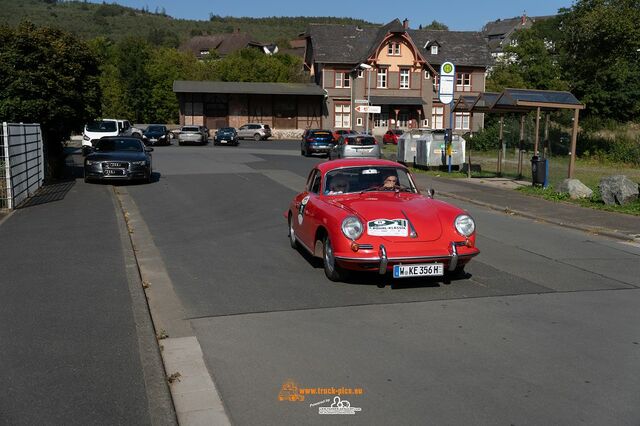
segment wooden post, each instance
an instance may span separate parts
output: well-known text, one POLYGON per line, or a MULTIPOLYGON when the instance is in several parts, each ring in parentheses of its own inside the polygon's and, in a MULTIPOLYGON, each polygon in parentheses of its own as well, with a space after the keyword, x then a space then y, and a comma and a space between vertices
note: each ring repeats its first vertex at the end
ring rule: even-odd
POLYGON ((568 177, 569 179, 573 179, 575 166, 576 149, 577 141, 578 124, 579 116, 579 109, 576 108, 574 111, 573 126, 572 132, 570 160, 569 164, 568 177))
POLYGON ((498 165, 497 163, 497 176, 500 177, 502 176, 502 157, 503 149, 502 151, 503 139, 503 128, 504 116, 505 115, 501 114, 500 119, 499 140, 498 165))
POLYGON ((467 176, 470 180, 471 176, 471 142, 473 139, 473 132, 470 133, 469 141, 467 149, 467 163, 468 165, 467 176))
POLYGON ((520 133, 519 142, 518 165, 518 179, 522 179, 523 161, 524 135, 525 115, 523 112, 520 119, 520 133))
POLYGON ((543 147, 543 158, 547 158, 547 155, 550 155, 551 150, 550 148, 549 133, 550 117, 550 113, 548 112, 546 113, 545 122, 544 136, 543 147))
POLYGON ((534 156, 538 156, 539 142, 539 135, 540 107, 537 107, 536 112, 536 122, 535 129, 534 156))

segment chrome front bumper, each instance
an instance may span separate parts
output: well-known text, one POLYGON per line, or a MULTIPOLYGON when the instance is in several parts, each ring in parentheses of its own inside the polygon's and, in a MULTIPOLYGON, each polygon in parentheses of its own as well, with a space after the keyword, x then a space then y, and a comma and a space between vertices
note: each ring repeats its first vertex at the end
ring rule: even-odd
POLYGON ((375 257, 361 258, 336 256, 336 259, 347 262, 366 263, 377 263, 379 274, 384 275, 387 271, 388 263, 401 263, 405 262, 410 263, 427 262, 448 261, 448 266, 447 270, 451 272, 457 268, 461 258, 471 258, 478 253, 459 255, 457 247, 462 246, 466 246, 467 241, 454 242, 449 243, 449 253, 444 255, 430 256, 402 257, 389 257, 385 246, 381 244, 378 251, 378 256, 375 257))

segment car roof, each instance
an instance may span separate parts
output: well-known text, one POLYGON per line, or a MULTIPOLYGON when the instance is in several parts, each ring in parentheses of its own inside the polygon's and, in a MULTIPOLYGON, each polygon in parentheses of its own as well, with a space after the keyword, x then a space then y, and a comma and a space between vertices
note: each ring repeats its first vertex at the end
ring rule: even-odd
POLYGON ((323 162, 317 165, 316 168, 320 170, 324 174, 334 169, 347 167, 370 166, 400 167, 406 170, 405 166, 399 163, 390 160, 365 158, 362 159, 354 158, 352 159, 341 159, 323 162))

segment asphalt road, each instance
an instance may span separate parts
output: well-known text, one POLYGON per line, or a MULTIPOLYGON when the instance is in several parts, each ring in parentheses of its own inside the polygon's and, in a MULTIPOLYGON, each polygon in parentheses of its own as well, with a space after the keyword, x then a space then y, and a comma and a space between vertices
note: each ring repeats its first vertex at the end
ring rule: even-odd
MULTIPOLYGON (((478 225, 480 254, 467 268, 469 276, 446 285, 434 280, 394 281, 374 275, 362 275, 349 283, 328 282, 318 262, 289 247, 283 214, 296 190, 301 189, 312 165, 325 159, 300 157, 298 142, 241 142, 240 147, 156 147, 153 166, 160 179, 150 185, 126 185, 152 235, 179 298, 199 340, 207 364, 233 424, 323 424, 330 422, 354 424, 640 424, 640 309, 640 247, 456 202, 473 214, 478 225), (319 407, 329 407, 336 393, 318 394, 318 388, 362 389, 362 394, 341 395, 353 407, 362 409, 351 416, 319 415, 319 407), (288 379, 311 392, 302 402, 277 401, 282 386, 288 379)), ((88 185, 88 190, 101 191, 105 185, 88 185)))
POLYGON ((640 268, 638 247, 463 204, 477 219, 481 254, 467 267, 471 276, 448 285, 426 279, 392 283, 375 275, 363 275, 349 283, 329 283, 318 263, 289 247, 283 213, 296 189, 302 188, 310 167, 323 158, 301 158, 297 142, 245 142, 238 147, 158 147, 154 153, 155 168, 162 176, 154 185, 127 187, 138 206, 163 257, 177 293, 195 329, 210 369, 232 422, 239 424, 319 424, 328 421, 315 406, 309 406, 334 395, 309 395, 304 402, 277 401, 280 388, 290 378, 301 388, 363 388, 363 395, 342 396, 361 411, 347 418, 334 415, 333 421, 363 424, 577 424, 638 424, 640 420, 640 382, 639 285, 640 268))

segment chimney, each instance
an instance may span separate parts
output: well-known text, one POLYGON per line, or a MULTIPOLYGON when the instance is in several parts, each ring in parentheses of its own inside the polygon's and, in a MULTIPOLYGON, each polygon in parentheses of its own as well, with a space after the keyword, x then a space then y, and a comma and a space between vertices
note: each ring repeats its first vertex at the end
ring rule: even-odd
POLYGON ((403 29, 407 30, 409 27, 409 21, 406 17, 403 22, 403 29))
POLYGON ((527 18, 526 13, 523 13, 523 14, 521 18, 521 25, 523 25, 524 26, 526 22, 527 18))

